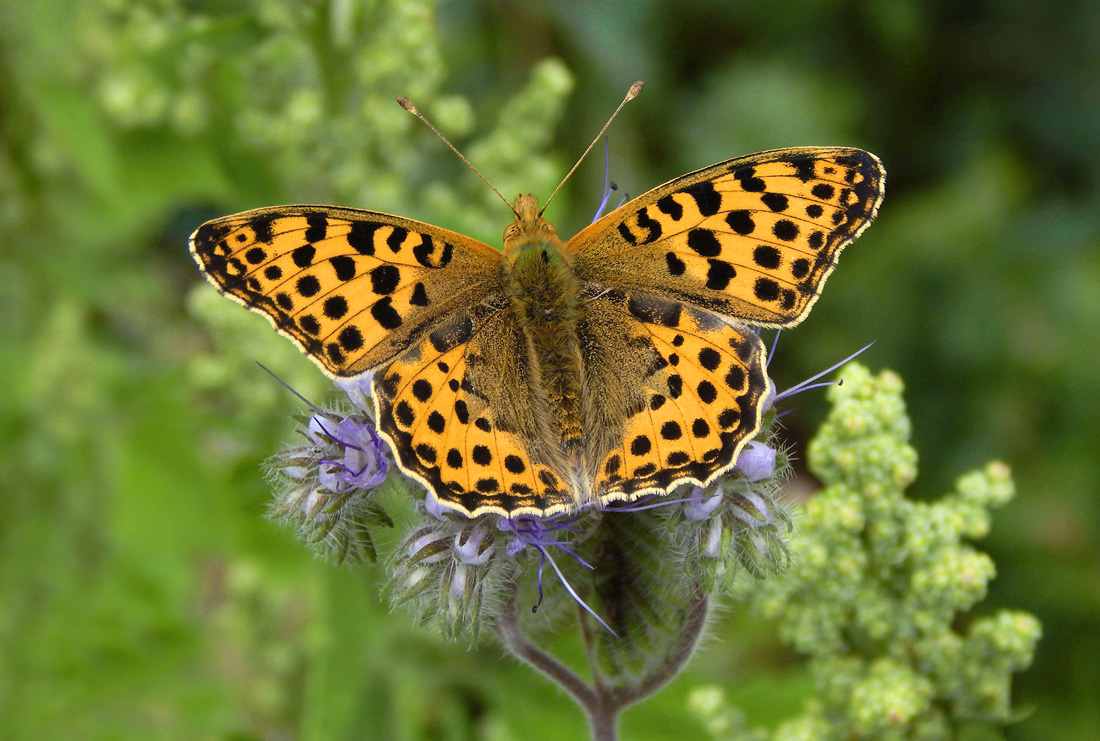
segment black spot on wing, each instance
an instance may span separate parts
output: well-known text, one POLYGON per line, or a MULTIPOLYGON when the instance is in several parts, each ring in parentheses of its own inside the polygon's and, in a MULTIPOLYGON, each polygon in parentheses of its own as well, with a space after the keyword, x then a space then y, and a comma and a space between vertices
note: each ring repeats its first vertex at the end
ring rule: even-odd
POLYGON ((368 274, 371 280, 371 288, 374 293, 380 295, 384 295, 392 293, 398 287, 400 280, 400 269, 396 266, 388 264, 381 264, 371 270, 368 274))
POLYGON ((375 233, 383 224, 375 222, 356 221, 351 223, 351 228, 346 238, 349 244, 357 253, 368 256, 373 255, 375 251, 374 244, 374 237, 375 233))
POLYGON ((703 347, 698 354, 698 362, 708 371, 713 372, 718 368, 721 362, 721 357, 720 353, 711 347, 703 347))
POLYGON ((719 212, 721 208, 721 194, 714 187, 712 181, 701 181, 678 191, 688 195, 693 199, 698 210, 702 216, 711 216, 719 212))
POLYGON ((814 178, 814 164, 813 159, 808 156, 798 156, 789 160, 789 164, 794 171, 795 175, 801 182, 806 183, 814 178))
POLYGON ((776 301, 780 293, 780 288, 777 282, 773 280, 765 278, 758 278, 754 284, 754 293, 756 297, 762 301, 776 301))
MULTIPOLYGON (((433 410, 429 415, 426 421, 429 428, 433 433, 440 434, 445 430, 446 423, 445 419, 437 410, 433 410)), ((458 453, 453 448, 451 452, 458 453)), ((450 458, 450 452, 447 457, 450 458)), ((453 465, 450 467, 458 467, 453 465)))
POLYGON ((355 277, 356 271, 356 266, 353 258, 345 255, 330 258, 330 263, 338 279, 345 282, 355 277))
POLYGON ((342 295, 332 295, 325 299, 322 306, 324 315, 331 320, 337 320, 343 318, 348 312, 349 308, 347 300, 342 295))
POLYGON ((687 236, 687 242, 689 247, 702 257, 715 257, 721 254, 722 248, 720 243, 711 230, 698 228, 690 231, 687 236))
POLYGON ((408 230, 403 227, 397 226, 393 226, 391 232, 386 239, 386 243, 392 253, 396 254, 400 252, 402 246, 409 234, 408 230))
POLYGON ((342 348, 347 352, 353 352, 362 348, 364 343, 362 335, 358 328, 353 325, 349 325, 342 330, 337 338, 342 348))
POLYGON ((674 467, 679 467, 690 461, 690 457, 685 451, 675 451, 666 456, 666 465, 674 467))
POLYGON ((298 319, 298 323, 302 330, 311 335, 318 335, 321 329, 320 324, 314 316, 308 314, 302 316, 298 319))
POLYGON ((394 408, 395 417, 399 424, 405 427, 411 426, 415 418, 414 411, 411 406, 407 401, 401 400, 394 408))
POLYGON ((754 248, 753 255, 754 263, 758 266, 767 269, 773 270, 778 268, 781 262, 781 255, 778 249, 770 245, 760 245, 754 248))
POLYGON ((641 241, 642 244, 648 244, 653 242, 660 238, 662 234, 662 229, 660 223, 649 216, 647 208, 642 208, 637 213, 637 221, 639 228, 648 230, 648 233, 641 241))
POLYGON ((413 254, 418 263, 424 267, 439 268, 445 267, 451 261, 453 254, 453 245, 447 242, 441 242, 442 247, 437 251, 437 244, 429 234, 419 234, 422 240, 420 244, 413 248, 413 254))
POLYGON ((323 213, 314 213, 306 215, 307 228, 304 236, 305 240, 311 244, 325 239, 327 235, 328 219, 323 213))
POLYGON ((726 222, 734 232, 743 235, 749 235, 754 231, 756 226, 749 210, 735 210, 729 212, 726 217, 726 222))
POLYGON ((798 237, 800 231, 798 226, 793 222, 787 219, 782 219, 773 226, 773 234, 778 238, 784 241, 792 241, 798 237))
POLYGON ((726 261, 717 259, 709 259, 706 287, 713 290, 724 290, 728 288, 729 284, 737 275, 735 267, 726 261))
POLYGON ((429 341, 437 352, 444 353, 456 347, 469 341, 473 333, 473 320, 467 317, 433 331, 429 336, 429 341))
POLYGON ((309 267, 313 262, 316 252, 316 248, 310 244, 296 248, 291 254, 292 260, 297 267, 302 268, 309 267))
POLYGON ((295 286, 297 293, 301 296, 307 298, 313 297, 319 293, 321 287, 318 279, 312 275, 305 275, 297 280, 295 286))
POLYGON ((433 392, 433 388, 430 382, 425 379, 417 379, 412 386, 412 393, 418 401, 424 402, 431 398, 433 392))
POLYGON ((400 326, 403 322, 402 318, 398 311, 392 307, 392 300, 390 296, 386 296, 375 303, 371 308, 370 312, 372 316, 384 329, 394 329, 400 326))
POLYGON ((761 201, 771 210, 775 212, 781 212, 786 210, 789 206, 789 200, 786 195, 775 193, 766 193, 761 196, 761 201))
POLYGON ((648 295, 633 295, 628 301, 627 307, 631 314, 642 322, 675 328, 679 325, 681 317, 682 307, 680 303, 648 295))
POLYGON ((268 215, 254 217, 249 223, 250 228, 253 230, 255 241, 267 244, 271 243, 274 237, 272 225, 275 217, 268 215))
POLYGON ((683 215, 683 207, 670 195, 666 195, 657 201, 656 205, 661 211, 676 221, 680 220, 683 215))
POLYGON ((742 189, 748 192, 763 192, 765 189, 765 182, 760 178, 756 177, 755 171, 755 167, 750 165, 744 165, 739 167, 735 167, 732 171, 733 176, 738 182, 742 189))
POLYGON ((409 301, 411 305, 424 307, 429 305, 430 301, 429 300, 423 283, 417 282, 409 301))

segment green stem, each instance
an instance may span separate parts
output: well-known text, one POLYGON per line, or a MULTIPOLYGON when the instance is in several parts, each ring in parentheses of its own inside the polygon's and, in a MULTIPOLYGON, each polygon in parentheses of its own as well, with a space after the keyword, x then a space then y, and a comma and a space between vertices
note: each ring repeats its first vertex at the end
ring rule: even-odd
POLYGON ((709 604, 707 597, 699 587, 689 605, 679 639, 663 664, 636 684, 617 687, 607 685, 600 674, 588 617, 583 611, 578 610, 578 621, 593 680, 591 685, 570 669, 527 639, 520 626, 516 604, 518 584, 511 580, 505 587, 505 600, 495 626, 505 645, 514 655, 552 680, 568 692, 587 714, 592 741, 618 741, 618 716, 626 707, 656 692, 679 674, 695 650, 706 622, 709 604))
POLYGON ((513 579, 505 584, 505 600, 496 622, 496 629, 507 648, 517 657, 548 677, 568 692, 586 711, 598 703, 598 698, 594 690, 578 675, 556 659, 528 640, 520 627, 516 605, 518 585, 513 579))

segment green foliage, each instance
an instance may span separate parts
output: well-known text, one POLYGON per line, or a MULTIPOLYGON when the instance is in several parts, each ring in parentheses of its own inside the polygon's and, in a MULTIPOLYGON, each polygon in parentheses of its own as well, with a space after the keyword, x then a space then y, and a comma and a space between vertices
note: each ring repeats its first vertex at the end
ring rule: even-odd
MULTIPOLYGON (((930 503, 904 498, 904 490, 916 477, 916 451, 909 445, 910 429, 899 378, 889 371, 873 377, 864 367, 851 363, 828 395, 834 407, 810 445, 810 466, 826 486, 809 502, 792 545, 792 569, 756 585, 748 600, 755 614, 777 625, 780 637, 808 659, 816 691, 802 716, 783 722, 770 737, 783 740, 831 738, 953 738, 1014 722, 1009 693, 1011 675, 1030 666, 1041 629, 1032 614, 1005 610, 974 620, 961 632, 956 627, 958 616, 984 598, 995 568, 991 559, 962 541, 984 537, 990 529, 990 509, 1005 505, 1014 495, 1008 468, 999 462, 960 477, 954 492, 930 503)), ((727 705, 716 688, 699 688, 691 706, 716 739, 756 739, 765 737, 746 728, 741 712, 727 705)))
MULTIPOLYGON (((492 651, 443 646, 380 602, 372 568, 351 572, 311 561, 289 534, 262 518, 268 495, 259 464, 289 436, 292 399, 252 365, 259 359, 313 400, 326 382, 260 319, 214 296, 186 256, 186 235, 207 217, 275 203, 325 201, 399 212, 497 243, 508 214, 482 184, 391 99, 413 98, 504 191, 547 194, 635 78, 648 85, 611 131, 612 173, 622 190, 635 193, 696 167, 756 149, 803 144, 854 144, 881 154, 890 173, 881 219, 849 253, 808 321, 785 340, 771 368, 783 387, 875 338, 867 363, 896 368, 907 381, 915 446, 923 455, 918 495, 949 488, 950 477, 994 456, 1011 462, 1021 494, 1001 513, 985 544, 999 570, 985 603, 956 618, 970 652, 1008 663, 970 681, 976 716, 1004 693, 997 681, 1025 651, 1027 630, 1005 604, 1036 612, 1048 630, 1033 668, 1016 682, 1014 705, 1035 711, 1010 730, 1014 739, 1094 738, 1100 735, 1100 612, 1093 597, 1100 530, 1095 412, 1100 368, 1091 355, 1100 326, 1100 191, 1095 4, 1080 0, 1054 4, 832 3, 449 3, 337 0, 106 0, 0 0, 0 657, 0 734, 6 738, 363 738, 502 738, 549 739, 575 735, 583 722, 566 699, 492 651)), ((716 639, 669 690, 624 717, 624 736, 642 739, 703 733, 685 714, 690 687, 718 684, 743 712, 745 727, 775 727, 813 688, 778 645, 771 625, 740 609, 714 624, 716 639)), ((601 180, 597 155, 557 197, 550 216, 566 235, 589 221, 601 180)), ((985 590, 981 556, 947 562, 977 567, 968 592, 945 567, 921 572, 937 599, 972 600, 985 590)), ((948 530, 973 526, 987 509, 961 487, 939 511, 948 530)), ((808 440, 825 403, 803 394, 783 440, 808 440)), ((877 599, 858 619, 866 641, 891 631, 877 599)), ((837 528, 869 513, 830 484, 837 528)), ((879 518, 874 542, 888 553, 902 519, 879 518)), ((901 663, 879 665, 860 653, 860 671, 894 677, 901 663)), ((847 561, 826 566, 847 579, 864 567, 847 561)), ((988 473, 969 480, 979 493, 997 491, 988 473)), ((935 530, 911 535, 923 547, 943 544, 935 530)))

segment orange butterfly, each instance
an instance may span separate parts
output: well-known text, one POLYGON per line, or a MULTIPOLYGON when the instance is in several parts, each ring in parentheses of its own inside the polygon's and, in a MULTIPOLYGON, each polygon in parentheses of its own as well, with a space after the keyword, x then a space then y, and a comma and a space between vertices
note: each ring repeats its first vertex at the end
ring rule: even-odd
POLYGON ((471 517, 485 513, 549 515, 670 490, 686 482, 705 486, 733 467, 742 448, 759 430, 768 384, 763 343, 750 325, 792 327, 808 314, 843 249, 873 221, 883 197, 885 172, 878 157, 856 148, 804 147, 775 150, 728 160, 680 177, 631 200, 563 243, 530 194, 515 199, 515 221, 505 229, 503 252, 468 237, 428 224, 372 211, 324 206, 283 206, 249 211, 204 223, 190 238, 191 253, 218 291, 267 318, 332 378, 347 379, 371 374, 379 426, 401 469, 446 506, 471 517))

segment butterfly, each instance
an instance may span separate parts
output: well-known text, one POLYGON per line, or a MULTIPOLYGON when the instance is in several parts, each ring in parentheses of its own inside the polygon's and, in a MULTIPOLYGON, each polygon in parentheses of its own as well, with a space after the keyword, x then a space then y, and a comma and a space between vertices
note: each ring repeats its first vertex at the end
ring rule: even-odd
POLYGON ((530 194, 518 196, 500 249, 430 224, 369 210, 309 205, 263 208, 209 221, 193 232, 189 247, 204 275, 221 293, 269 319, 331 378, 353 379, 370 376, 380 430, 402 471, 423 485, 440 504, 462 515, 549 516, 670 491, 684 483, 706 486, 733 467, 743 446, 758 433, 769 385, 764 344, 751 326, 791 327, 807 316, 844 247, 856 239, 876 216, 884 193, 885 170, 877 156, 853 147, 799 147, 733 158, 676 178, 626 203, 562 243, 530 194))

